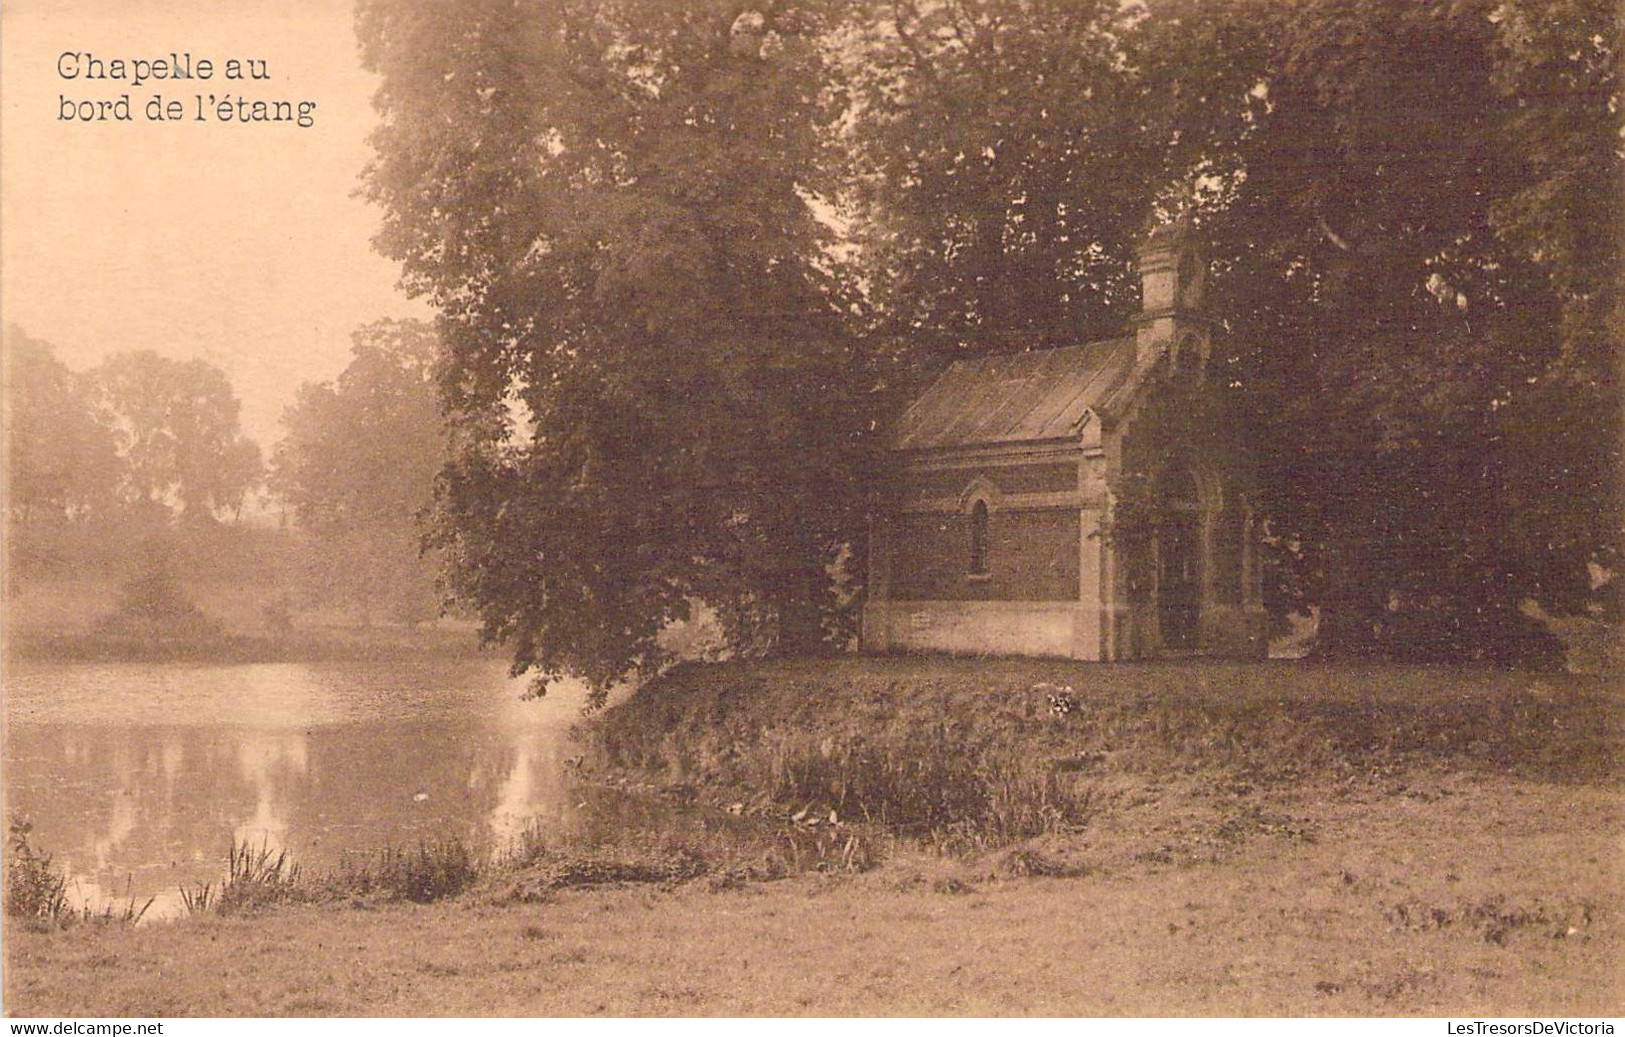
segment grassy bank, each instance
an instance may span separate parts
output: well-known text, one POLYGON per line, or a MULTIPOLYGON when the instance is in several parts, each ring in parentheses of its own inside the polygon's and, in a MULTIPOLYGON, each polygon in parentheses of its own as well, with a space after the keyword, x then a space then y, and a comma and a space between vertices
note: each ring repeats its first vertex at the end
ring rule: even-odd
POLYGON ((675 669, 584 727, 596 764, 610 772, 633 772, 663 786, 691 786, 718 798, 738 797, 757 810, 797 810, 872 820, 933 841, 985 847, 1085 827, 1106 807, 1152 785, 1191 777, 1222 785, 1332 784, 1388 775, 1445 770, 1567 784, 1612 782, 1619 777, 1625 710, 1610 678, 1452 668, 1191 662, 1114 667, 1026 660, 963 660, 896 657, 691 666, 675 669))

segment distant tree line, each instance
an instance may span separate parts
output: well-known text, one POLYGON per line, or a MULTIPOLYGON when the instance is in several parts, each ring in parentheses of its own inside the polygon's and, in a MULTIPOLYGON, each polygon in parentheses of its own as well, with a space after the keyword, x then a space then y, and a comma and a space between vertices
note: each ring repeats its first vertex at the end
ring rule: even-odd
POLYGON ((357 330, 351 363, 335 382, 305 384, 283 418, 285 433, 265 465, 259 447, 239 430, 240 403, 224 372, 200 360, 178 361, 150 351, 119 352, 87 371, 75 372, 56 358, 50 345, 13 326, 5 330, 7 554, 13 577, 126 575, 121 598, 147 602, 138 613, 190 608, 175 580, 200 575, 230 579, 233 567, 286 576, 306 603, 412 623, 435 617, 440 607, 433 560, 421 556, 418 516, 431 500, 433 481, 445 455, 433 376, 437 345, 432 329, 416 321, 382 321, 357 330), (238 521, 256 497, 262 527, 279 511, 295 520, 280 544, 225 545, 216 528, 223 520, 238 521))
POLYGON ((89 371, 75 373, 56 357, 50 345, 13 326, 5 331, 6 384, 7 514, 14 522, 83 521, 131 509, 192 522, 209 522, 240 513, 250 493, 262 484, 263 464, 258 446, 239 432, 240 403, 222 371, 200 360, 178 361, 151 351, 120 352, 89 371))

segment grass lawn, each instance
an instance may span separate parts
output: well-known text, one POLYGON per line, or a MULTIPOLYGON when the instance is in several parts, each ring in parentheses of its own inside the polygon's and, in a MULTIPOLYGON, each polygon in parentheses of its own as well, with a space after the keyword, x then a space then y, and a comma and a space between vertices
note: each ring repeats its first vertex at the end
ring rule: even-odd
POLYGON ((517 898, 515 875, 491 875, 462 897, 425 906, 359 900, 141 926, 84 926, 43 934, 7 925, 5 1005, 9 1015, 701 1015, 882 1014, 1599 1016, 1625 1012, 1620 696, 1609 680, 1486 671, 1262 666, 1075 667, 1068 664, 881 659, 701 667, 679 672, 606 716, 593 740, 601 766, 786 824, 804 798, 851 816, 876 795, 919 822, 906 839, 867 828, 882 853, 878 867, 739 883, 714 872, 686 881, 565 889, 517 898), (970 783, 948 798, 976 813, 975 824, 944 821, 882 780, 893 770, 970 783), (943 747, 950 737, 980 770, 931 765, 904 754, 943 747), (1072 708, 1051 712, 1050 696, 1070 686, 1072 708), (994 837, 1031 822, 1035 830, 1019 839, 994 837), (1031 773, 998 762, 1025 756, 1031 773))

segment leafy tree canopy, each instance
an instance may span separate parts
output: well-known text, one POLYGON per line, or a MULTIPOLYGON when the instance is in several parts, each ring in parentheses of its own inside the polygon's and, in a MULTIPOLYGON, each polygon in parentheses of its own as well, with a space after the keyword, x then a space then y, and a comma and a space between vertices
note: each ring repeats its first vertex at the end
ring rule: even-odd
POLYGON ((1273 529, 1300 546, 1279 601, 1319 604, 1323 649, 1425 656, 1516 657, 1544 650, 1518 606, 1530 597, 1559 614, 1585 606, 1594 565, 1617 568, 1621 516, 1618 498, 1621 172, 1617 13, 1604 3, 1325 0, 1286 8, 1247 2, 1218 17, 1248 21, 1267 44, 1254 123, 1238 144, 1240 178, 1232 200, 1211 214, 1226 260, 1215 308, 1231 322, 1229 341, 1260 427, 1273 529))
POLYGON ((932 363, 961 352, 997 351, 1114 337, 1138 304, 1131 254, 1152 212, 1198 173, 1213 179, 1251 114, 1247 92, 1256 80, 1259 54, 1245 26, 1221 20, 1147 16, 1143 8, 1110 0, 1036 0, 1029 3, 878 1, 855 7, 841 70, 853 103, 849 141, 853 173, 849 191, 879 330, 904 337, 932 363))
POLYGON ((223 372, 202 360, 179 361, 148 351, 118 353, 90 372, 101 404, 111 416, 124 469, 124 494, 127 500, 149 506, 179 506, 181 516, 188 521, 211 521, 219 510, 240 511, 247 494, 261 482, 262 464, 258 446, 239 433, 240 402, 223 372))
POLYGON ((1616 14, 1603 0, 1341 0, 1112 3, 972 0, 667 4, 654 0, 441 6, 362 0, 357 19, 366 64, 383 76, 367 191, 385 214, 378 247, 401 263, 406 286, 437 304, 448 351, 441 399, 468 439, 441 478, 435 537, 456 559, 457 591, 481 611, 488 635, 517 644, 516 668, 585 674, 600 685, 656 658, 653 635, 698 596, 724 606, 739 642, 805 648, 838 631, 837 563, 856 547, 876 433, 901 380, 964 353, 1111 335, 1136 305, 1128 251, 1148 213, 1184 208, 1215 241, 1214 308, 1227 322, 1215 367, 1263 445, 1262 500, 1283 559, 1272 589, 1276 607, 1321 606, 1326 648, 1453 657, 1539 653, 1518 608, 1529 597, 1558 612, 1585 607, 1594 567, 1618 568, 1621 139, 1616 14))

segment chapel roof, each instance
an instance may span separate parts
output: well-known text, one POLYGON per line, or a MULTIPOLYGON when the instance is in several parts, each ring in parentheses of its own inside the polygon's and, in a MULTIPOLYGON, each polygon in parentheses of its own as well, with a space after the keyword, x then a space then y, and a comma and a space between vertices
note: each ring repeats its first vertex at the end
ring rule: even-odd
POLYGON ((956 361, 931 384, 902 415, 892 443, 896 449, 911 450, 999 444, 1064 438, 1079 434, 1091 412, 1097 412, 1131 376, 1137 355, 1133 336, 1044 350, 1035 350, 956 361))

